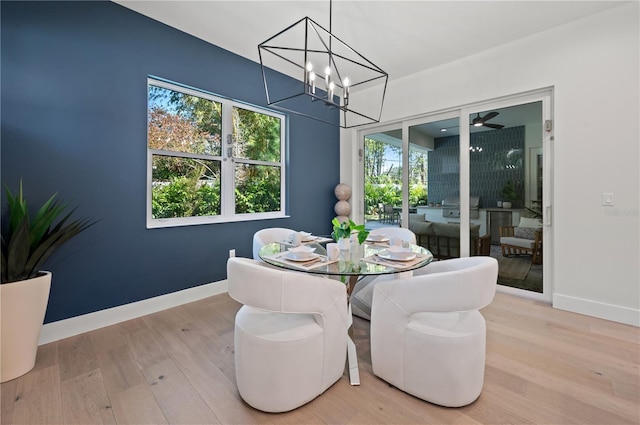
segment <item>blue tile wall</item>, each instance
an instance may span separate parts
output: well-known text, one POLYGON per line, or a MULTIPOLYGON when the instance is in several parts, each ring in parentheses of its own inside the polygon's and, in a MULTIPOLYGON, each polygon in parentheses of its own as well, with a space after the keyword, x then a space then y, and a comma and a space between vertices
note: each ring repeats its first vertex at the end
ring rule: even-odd
MULTIPOLYGON (((479 132, 470 135, 470 145, 474 150, 470 152, 470 195, 479 196, 482 207, 495 207, 498 200, 503 200, 500 194, 505 184, 510 180, 514 182, 519 201, 514 202, 514 207, 521 207, 524 196, 524 147, 525 139, 524 126, 518 126, 499 130, 479 132)), ((448 136, 435 139, 434 150, 428 153, 428 196, 429 202, 440 202, 447 196, 459 196, 459 136, 448 136)))
MULTIPOLYGON (((1 1, 1 183, 15 190, 21 179, 30 202, 40 204, 56 191, 61 199, 78 206, 76 216, 101 220, 60 249, 45 266, 54 276, 45 322, 55 321, 225 279, 228 250, 234 248, 238 256, 250 257, 253 232, 262 228, 276 226, 303 229, 319 234, 330 232, 336 199, 332 191, 339 182, 339 127, 295 115, 289 115, 287 173, 289 218, 280 219, 146 230, 146 82, 149 74, 252 104, 267 106, 259 64, 238 56, 109 1, 69 2, 43 2, 1 1)), ((6 215, 6 198, 2 192, 3 220, 6 215)), ((336 111, 326 119, 339 119, 336 111)))

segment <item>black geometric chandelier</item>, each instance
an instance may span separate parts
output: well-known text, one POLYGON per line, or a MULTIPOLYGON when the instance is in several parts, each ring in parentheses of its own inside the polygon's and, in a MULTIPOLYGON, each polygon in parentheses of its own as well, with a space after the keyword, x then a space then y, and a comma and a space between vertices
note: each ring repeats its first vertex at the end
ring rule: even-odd
POLYGON ((349 128, 379 122, 381 116, 388 78, 388 74, 331 33, 332 0, 330 1, 329 22, 329 32, 307 16, 258 45, 263 78, 268 104, 284 110, 335 125, 336 121, 332 112, 338 110, 340 116, 339 125, 344 128, 349 128), (284 74, 294 78, 284 82, 279 74, 284 74))

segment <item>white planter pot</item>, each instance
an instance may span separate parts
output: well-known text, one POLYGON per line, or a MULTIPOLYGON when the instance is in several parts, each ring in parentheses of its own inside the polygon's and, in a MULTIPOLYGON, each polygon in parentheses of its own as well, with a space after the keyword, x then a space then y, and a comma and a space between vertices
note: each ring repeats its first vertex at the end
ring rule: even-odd
POLYGON ((0 357, 0 382, 5 382, 16 378, 28 372, 34 367, 40 334, 43 323, 48 301, 51 283, 51 272, 42 272, 40 276, 30 279, 0 285, 0 342, 1 346, 0 357))
POLYGON ((510 209, 512 208, 512 203, 508 201, 503 201, 502 206, 503 208, 510 209))

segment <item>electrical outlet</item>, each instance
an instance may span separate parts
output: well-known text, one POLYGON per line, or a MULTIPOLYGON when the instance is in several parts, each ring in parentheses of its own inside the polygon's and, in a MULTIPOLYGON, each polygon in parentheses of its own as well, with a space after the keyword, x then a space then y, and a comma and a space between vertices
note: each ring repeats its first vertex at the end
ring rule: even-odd
POLYGON ((231 249, 230 251, 229 249, 229 258, 232 258, 236 256, 235 249, 231 249))
POLYGON ((606 206, 613 206, 614 204, 614 193, 603 193, 603 205, 606 206))

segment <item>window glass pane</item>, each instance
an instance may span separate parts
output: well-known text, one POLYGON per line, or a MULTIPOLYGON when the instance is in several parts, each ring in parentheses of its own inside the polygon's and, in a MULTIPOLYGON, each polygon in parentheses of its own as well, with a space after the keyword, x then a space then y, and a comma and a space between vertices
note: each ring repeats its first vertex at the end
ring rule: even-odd
POLYGON ((234 156, 247 159, 272 162, 281 162, 281 121, 279 118, 249 110, 233 107, 233 136, 235 143, 235 152, 234 156))
POLYGON ((366 135, 364 141, 364 157, 365 165, 364 170, 365 192, 365 221, 369 227, 373 228, 372 221, 377 221, 382 226, 399 226, 399 214, 402 202, 402 171, 401 167, 402 157, 402 137, 401 130, 392 130, 394 131, 366 135))
POLYGON ((152 215, 154 219, 163 218, 204 216, 219 215, 221 211, 220 206, 220 161, 215 161, 157 155, 152 156, 152 215))
POLYGON ((236 164, 235 212, 238 214, 280 211, 281 203, 281 167, 245 164, 236 164))
POLYGON ((221 103, 204 98, 157 86, 149 85, 148 94, 148 140, 149 148, 162 150, 221 156, 221 103))

